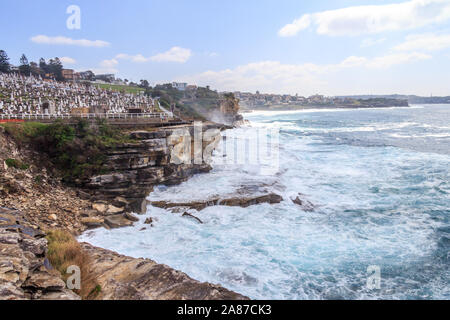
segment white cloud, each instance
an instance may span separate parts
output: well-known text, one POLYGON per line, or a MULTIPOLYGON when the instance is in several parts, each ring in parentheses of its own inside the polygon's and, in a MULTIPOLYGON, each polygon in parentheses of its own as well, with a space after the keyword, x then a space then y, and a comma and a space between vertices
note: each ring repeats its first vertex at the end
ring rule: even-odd
POLYGON ((375 58, 370 60, 365 63, 365 66, 369 68, 388 68, 392 66, 402 64, 409 63, 422 60, 427 60, 432 58, 432 56, 421 53, 414 52, 410 53, 403 53, 391 54, 384 56, 375 58))
POLYGON ((179 47, 174 47, 169 50, 169 51, 162 53, 156 55, 150 58, 152 61, 161 62, 173 62, 184 63, 189 60, 192 55, 191 49, 187 49, 179 47))
POLYGON ((404 42, 394 47, 394 50, 401 51, 410 51, 417 50, 432 51, 436 51, 444 49, 450 47, 450 34, 444 35, 437 35, 432 33, 430 34, 426 34, 412 35, 408 36, 404 42))
POLYGON ((374 34, 388 31, 407 30, 421 27, 435 23, 439 23, 450 19, 450 0, 412 0, 406 2, 395 4, 357 6, 334 10, 325 11, 311 14, 306 14, 279 30, 279 36, 286 37, 294 36, 301 31, 311 27, 315 27, 317 33, 322 35, 339 36, 350 36, 364 34, 374 34))
POLYGON ((105 41, 99 40, 92 41, 92 40, 81 39, 77 40, 66 37, 61 36, 51 37, 44 35, 38 35, 31 38, 32 42, 40 44, 61 45, 66 45, 86 47, 106 47, 110 45, 110 43, 105 41))
POLYGON ((166 52, 155 55, 150 57, 146 57, 141 54, 134 55, 124 54, 118 54, 115 59, 122 59, 127 60, 138 63, 143 63, 151 61, 158 62, 169 62, 184 63, 188 61, 192 55, 192 50, 179 47, 174 47, 166 52))
POLYGON ((115 67, 118 63, 119 62, 115 59, 112 59, 108 60, 103 60, 100 64, 101 67, 104 68, 111 68, 115 67))
POLYGON ((386 38, 372 39, 374 38, 366 38, 368 39, 364 39, 361 44, 361 47, 365 48, 375 46, 380 44, 386 41, 386 38))
POLYGON ((279 93, 284 92, 295 93, 299 91, 311 93, 329 89, 324 78, 335 72, 344 71, 351 68, 384 69, 397 65, 423 60, 430 59, 430 55, 415 53, 400 53, 371 58, 351 56, 338 63, 321 65, 309 63, 303 64, 286 64, 276 61, 267 61, 257 62, 239 66, 233 69, 229 69, 218 71, 208 71, 187 77, 177 79, 201 85, 210 85, 221 90, 233 91, 236 90, 245 90, 252 91, 261 90, 265 92, 279 93))
POLYGON ((72 58, 68 57, 61 57, 60 60, 63 64, 67 65, 71 65, 76 64, 76 60, 72 58))
POLYGON ((122 54, 118 54, 116 57, 116 59, 120 59, 127 60, 138 63, 142 63, 147 62, 151 59, 144 57, 144 56, 140 54, 134 55, 122 54))

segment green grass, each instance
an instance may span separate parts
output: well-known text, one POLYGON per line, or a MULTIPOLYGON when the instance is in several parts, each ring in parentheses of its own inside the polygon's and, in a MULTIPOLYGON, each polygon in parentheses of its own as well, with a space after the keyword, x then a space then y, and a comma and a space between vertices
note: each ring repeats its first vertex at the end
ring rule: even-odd
POLYGON ((130 86, 124 85, 102 84, 93 84, 96 86, 103 89, 110 89, 116 91, 124 91, 127 93, 137 94, 141 92, 145 92, 145 90, 139 87, 130 86))

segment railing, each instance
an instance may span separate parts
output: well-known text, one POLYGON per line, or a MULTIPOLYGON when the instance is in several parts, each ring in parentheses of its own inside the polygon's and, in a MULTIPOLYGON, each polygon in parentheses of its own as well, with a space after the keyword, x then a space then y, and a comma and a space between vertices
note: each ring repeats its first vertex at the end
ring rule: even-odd
POLYGON ((157 119, 166 120, 174 117, 172 113, 110 113, 104 113, 102 114, 10 114, 6 115, 4 114, 0 114, 0 120, 49 120, 81 118, 82 119, 147 119, 157 119))

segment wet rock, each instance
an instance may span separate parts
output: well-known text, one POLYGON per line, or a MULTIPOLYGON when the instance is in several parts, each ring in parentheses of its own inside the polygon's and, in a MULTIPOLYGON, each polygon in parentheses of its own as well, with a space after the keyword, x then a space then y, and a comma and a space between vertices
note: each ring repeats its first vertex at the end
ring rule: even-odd
POLYGON ((194 219, 200 223, 201 224, 203 224, 202 220, 197 217, 193 215, 188 213, 189 212, 186 212, 181 216, 185 217, 189 217, 194 219))
POLYGON ((118 214, 118 215, 109 216, 104 219, 105 224, 109 226, 111 228, 117 228, 128 227, 133 225, 133 222, 124 217, 122 214, 118 214))
POLYGON ((145 224, 150 224, 148 225, 153 224, 154 220, 153 222, 153 218, 149 217, 151 218, 147 218, 144 223, 145 224))
POLYGON ((301 194, 299 194, 295 199, 291 199, 293 202, 294 203, 301 207, 302 210, 306 212, 312 212, 316 209, 315 205, 307 200, 301 198, 305 196, 301 194))
POLYGON ((164 201, 150 202, 153 206, 166 209, 177 208, 186 208, 193 209, 199 211, 203 210, 208 207, 221 205, 222 206, 233 206, 246 207, 250 206, 264 203, 275 204, 279 203, 284 200, 282 197, 274 193, 270 193, 270 194, 258 196, 246 197, 234 197, 226 199, 216 198, 204 201, 197 201, 181 203, 172 203, 164 201))

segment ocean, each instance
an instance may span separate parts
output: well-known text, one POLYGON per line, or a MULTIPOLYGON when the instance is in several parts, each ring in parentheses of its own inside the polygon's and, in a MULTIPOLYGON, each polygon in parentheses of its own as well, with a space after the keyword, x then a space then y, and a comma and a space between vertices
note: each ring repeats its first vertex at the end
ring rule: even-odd
POLYGON ((78 239, 128 256, 149 258, 184 272, 196 280, 215 283, 255 299, 450 299, 450 219, 450 105, 415 105, 409 108, 365 109, 315 109, 300 111, 272 112, 259 111, 243 115, 249 122, 248 127, 226 131, 227 141, 241 139, 253 130, 279 130, 276 146, 279 151, 278 169, 273 175, 261 174, 257 164, 237 166, 223 164, 222 143, 213 160, 213 172, 196 176, 178 186, 158 186, 148 199, 179 202, 240 194, 273 192, 283 196, 284 201, 276 205, 262 204, 245 208, 214 206, 193 214, 202 220, 204 224, 169 211, 149 206, 148 211, 134 227, 112 230, 100 229, 86 232, 78 239), (302 199, 314 204, 315 211, 306 211, 291 200, 300 194, 302 199), (149 216, 157 219, 152 228, 143 223, 149 216))

